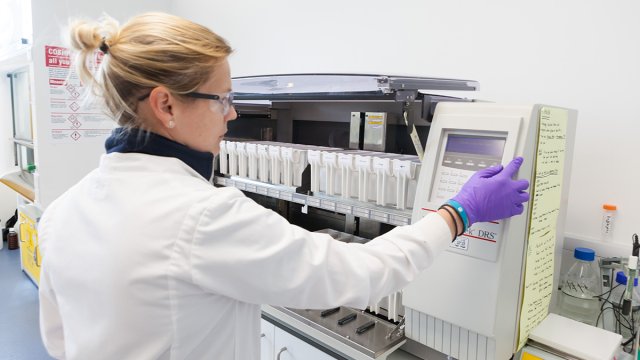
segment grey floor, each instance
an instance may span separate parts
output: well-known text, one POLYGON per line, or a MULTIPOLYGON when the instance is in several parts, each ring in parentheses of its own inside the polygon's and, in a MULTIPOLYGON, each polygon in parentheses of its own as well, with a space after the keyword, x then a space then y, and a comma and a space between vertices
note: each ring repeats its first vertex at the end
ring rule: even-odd
POLYGON ((41 341, 38 320, 38 289, 20 269, 20 255, 19 250, 8 250, 6 241, 0 253, 0 360, 31 360, 50 359, 41 341))

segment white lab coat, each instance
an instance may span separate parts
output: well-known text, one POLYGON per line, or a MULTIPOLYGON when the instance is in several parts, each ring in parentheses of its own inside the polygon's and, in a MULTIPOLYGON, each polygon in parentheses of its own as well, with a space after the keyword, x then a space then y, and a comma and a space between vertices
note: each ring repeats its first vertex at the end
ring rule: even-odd
POLYGON ((260 303, 299 308, 327 308, 343 305, 361 308, 405 286, 450 244, 450 229, 439 215, 431 215, 413 225, 397 228, 365 245, 338 242, 323 234, 312 233, 291 224, 271 210, 263 208, 234 188, 216 188, 196 172, 178 159, 134 153, 112 153, 101 157, 100 166, 59 198, 46 210, 39 227, 43 260, 40 289, 41 334, 46 348, 56 358, 81 359, 259 359, 260 303))

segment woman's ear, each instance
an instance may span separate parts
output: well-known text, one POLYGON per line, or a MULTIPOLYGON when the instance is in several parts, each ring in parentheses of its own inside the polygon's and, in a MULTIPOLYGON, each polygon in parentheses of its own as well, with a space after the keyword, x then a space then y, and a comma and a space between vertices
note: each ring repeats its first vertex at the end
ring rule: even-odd
POLYGON ((175 127, 173 108, 175 101, 175 97, 164 87, 160 86, 153 89, 150 94, 149 98, 149 102, 151 109, 155 116, 165 128, 171 128, 175 127))

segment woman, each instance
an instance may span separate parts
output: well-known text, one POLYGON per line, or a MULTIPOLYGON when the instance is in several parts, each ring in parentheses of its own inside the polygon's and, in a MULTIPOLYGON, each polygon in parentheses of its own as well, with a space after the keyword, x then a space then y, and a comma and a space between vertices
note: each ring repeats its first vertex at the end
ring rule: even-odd
POLYGON ((53 357, 75 359, 258 359, 259 353, 260 303, 299 308, 327 308, 343 305, 361 308, 405 286, 472 223, 508 217, 522 212, 522 203, 528 200, 526 180, 512 181, 523 159, 517 158, 506 167, 489 168, 475 175, 450 204, 412 225, 396 228, 363 246, 333 241, 328 235, 312 233, 291 224, 273 212, 258 205, 234 188, 214 188, 210 182, 212 160, 227 129, 227 122, 235 119, 228 60, 231 49, 224 40, 201 25, 167 14, 151 13, 137 16, 121 28, 110 18, 99 23, 77 22, 71 28, 72 47, 79 52, 80 73, 85 83, 92 84, 120 126, 106 142, 107 154, 102 156, 99 166, 47 208, 39 227, 43 258, 40 292, 41 332, 46 347, 53 357), (106 53, 97 80, 87 69, 87 60, 97 48, 106 53))

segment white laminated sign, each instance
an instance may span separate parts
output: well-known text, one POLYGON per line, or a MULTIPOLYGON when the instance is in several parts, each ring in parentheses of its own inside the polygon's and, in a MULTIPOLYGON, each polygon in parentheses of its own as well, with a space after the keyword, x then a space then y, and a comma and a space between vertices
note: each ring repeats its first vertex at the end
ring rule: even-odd
MULTIPOLYGON (((100 102, 90 102, 85 94, 90 89, 82 83, 73 67, 69 49, 64 47, 45 45, 45 63, 48 73, 49 99, 51 138, 54 142, 65 143, 81 143, 96 140, 103 141, 111 132, 115 123, 106 113, 100 102)), ((96 70, 104 55, 101 51, 96 51, 92 64, 92 72, 96 70)))

